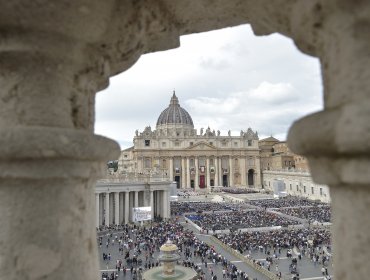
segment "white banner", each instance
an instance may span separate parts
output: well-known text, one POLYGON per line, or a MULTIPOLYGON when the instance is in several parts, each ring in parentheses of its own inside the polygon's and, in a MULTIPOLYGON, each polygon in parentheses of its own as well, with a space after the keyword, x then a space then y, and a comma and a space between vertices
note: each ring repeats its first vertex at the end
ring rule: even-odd
POLYGON ((137 222, 151 220, 151 207, 139 207, 137 208, 133 208, 132 215, 133 215, 132 220, 133 222, 137 222))

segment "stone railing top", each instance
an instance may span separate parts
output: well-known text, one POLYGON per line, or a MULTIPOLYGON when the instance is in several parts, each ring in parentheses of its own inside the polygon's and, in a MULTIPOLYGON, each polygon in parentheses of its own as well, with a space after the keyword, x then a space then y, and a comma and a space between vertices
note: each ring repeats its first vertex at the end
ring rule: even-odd
POLYGON ((271 173, 269 174, 278 173, 282 173, 299 174, 309 176, 311 175, 310 172, 301 170, 293 169, 273 169, 275 170, 272 169, 268 170, 264 170, 261 172, 266 173, 271 173))
POLYGON ((103 178, 98 179, 97 182, 100 183, 112 183, 133 182, 153 182, 170 181, 168 176, 152 175, 152 176, 140 174, 132 176, 131 174, 130 176, 126 175, 115 175, 109 176, 109 175, 103 178))

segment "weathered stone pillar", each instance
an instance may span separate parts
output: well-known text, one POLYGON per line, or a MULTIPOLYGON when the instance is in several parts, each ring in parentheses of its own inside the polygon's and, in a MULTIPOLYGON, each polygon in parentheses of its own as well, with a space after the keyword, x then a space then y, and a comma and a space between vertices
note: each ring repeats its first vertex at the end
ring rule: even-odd
POLYGON ((81 43, 70 34, 65 34, 66 30, 48 30, 50 21, 45 20, 46 26, 28 24, 34 17, 35 7, 29 7, 19 20, 19 10, 12 12, 2 2, 0 42, 0 214, 0 223, 4 229, 0 231, 0 274, 9 279, 96 279, 98 274, 95 225, 98 218, 94 193, 95 181, 105 166, 106 160, 118 157, 119 147, 113 141, 93 134, 94 110, 94 96, 98 87, 93 80, 93 71, 88 69, 81 43), (4 12, 12 15, 13 19, 11 23, 5 24, 4 12))
POLYGON ((370 4, 367 0, 354 5, 346 1, 315 3, 309 18, 306 14, 304 19, 297 18, 296 24, 301 25, 300 33, 293 36, 297 45, 306 52, 313 53, 321 59, 324 90, 324 110, 306 117, 294 123, 290 131, 288 140, 292 151, 307 156, 313 178, 316 183, 329 185, 333 211, 332 220, 333 243, 334 251, 334 278, 339 280, 350 279, 368 279, 370 274, 370 266, 365 264, 370 256, 369 246, 370 242, 370 144, 370 31, 370 4))

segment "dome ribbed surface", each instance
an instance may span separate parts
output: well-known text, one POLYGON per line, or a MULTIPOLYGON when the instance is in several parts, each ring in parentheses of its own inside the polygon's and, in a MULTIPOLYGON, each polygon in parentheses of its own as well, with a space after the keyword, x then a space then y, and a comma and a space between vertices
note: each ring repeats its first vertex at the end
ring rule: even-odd
POLYGON ((179 103, 178 99, 175 94, 174 92, 173 95, 171 99, 170 104, 165 110, 163 110, 159 117, 157 121, 157 126, 161 125, 172 124, 181 124, 188 125, 194 127, 193 122, 191 117, 189 113, 179 105, 179 103))

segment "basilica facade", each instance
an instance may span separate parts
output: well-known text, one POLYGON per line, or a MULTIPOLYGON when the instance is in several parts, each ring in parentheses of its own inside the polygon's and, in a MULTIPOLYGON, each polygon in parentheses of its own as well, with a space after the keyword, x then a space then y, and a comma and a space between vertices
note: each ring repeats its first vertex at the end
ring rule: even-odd
POLYGON ((118 172, 126 176, 136 176, 144 174, 165 178, 177 182, 177 188, 197 190, 220 186, 238 186, 261 187, 261 182, 259 143, 258 133, 249 128, 245 131, 241 131, 239 136, 232 136, 230 131, 225 135, 221 135, 220 131, 216 131, 209 128, 198 131, 194 128, 193 120, 188 112, 180 106, 179 101, 174 91, 168 107, 162 111, 158 118, 155 130, 148 126, 141 133, 137 130, 134 137, 132 147, 122 151, 118 162, 119 168, 118 172))

